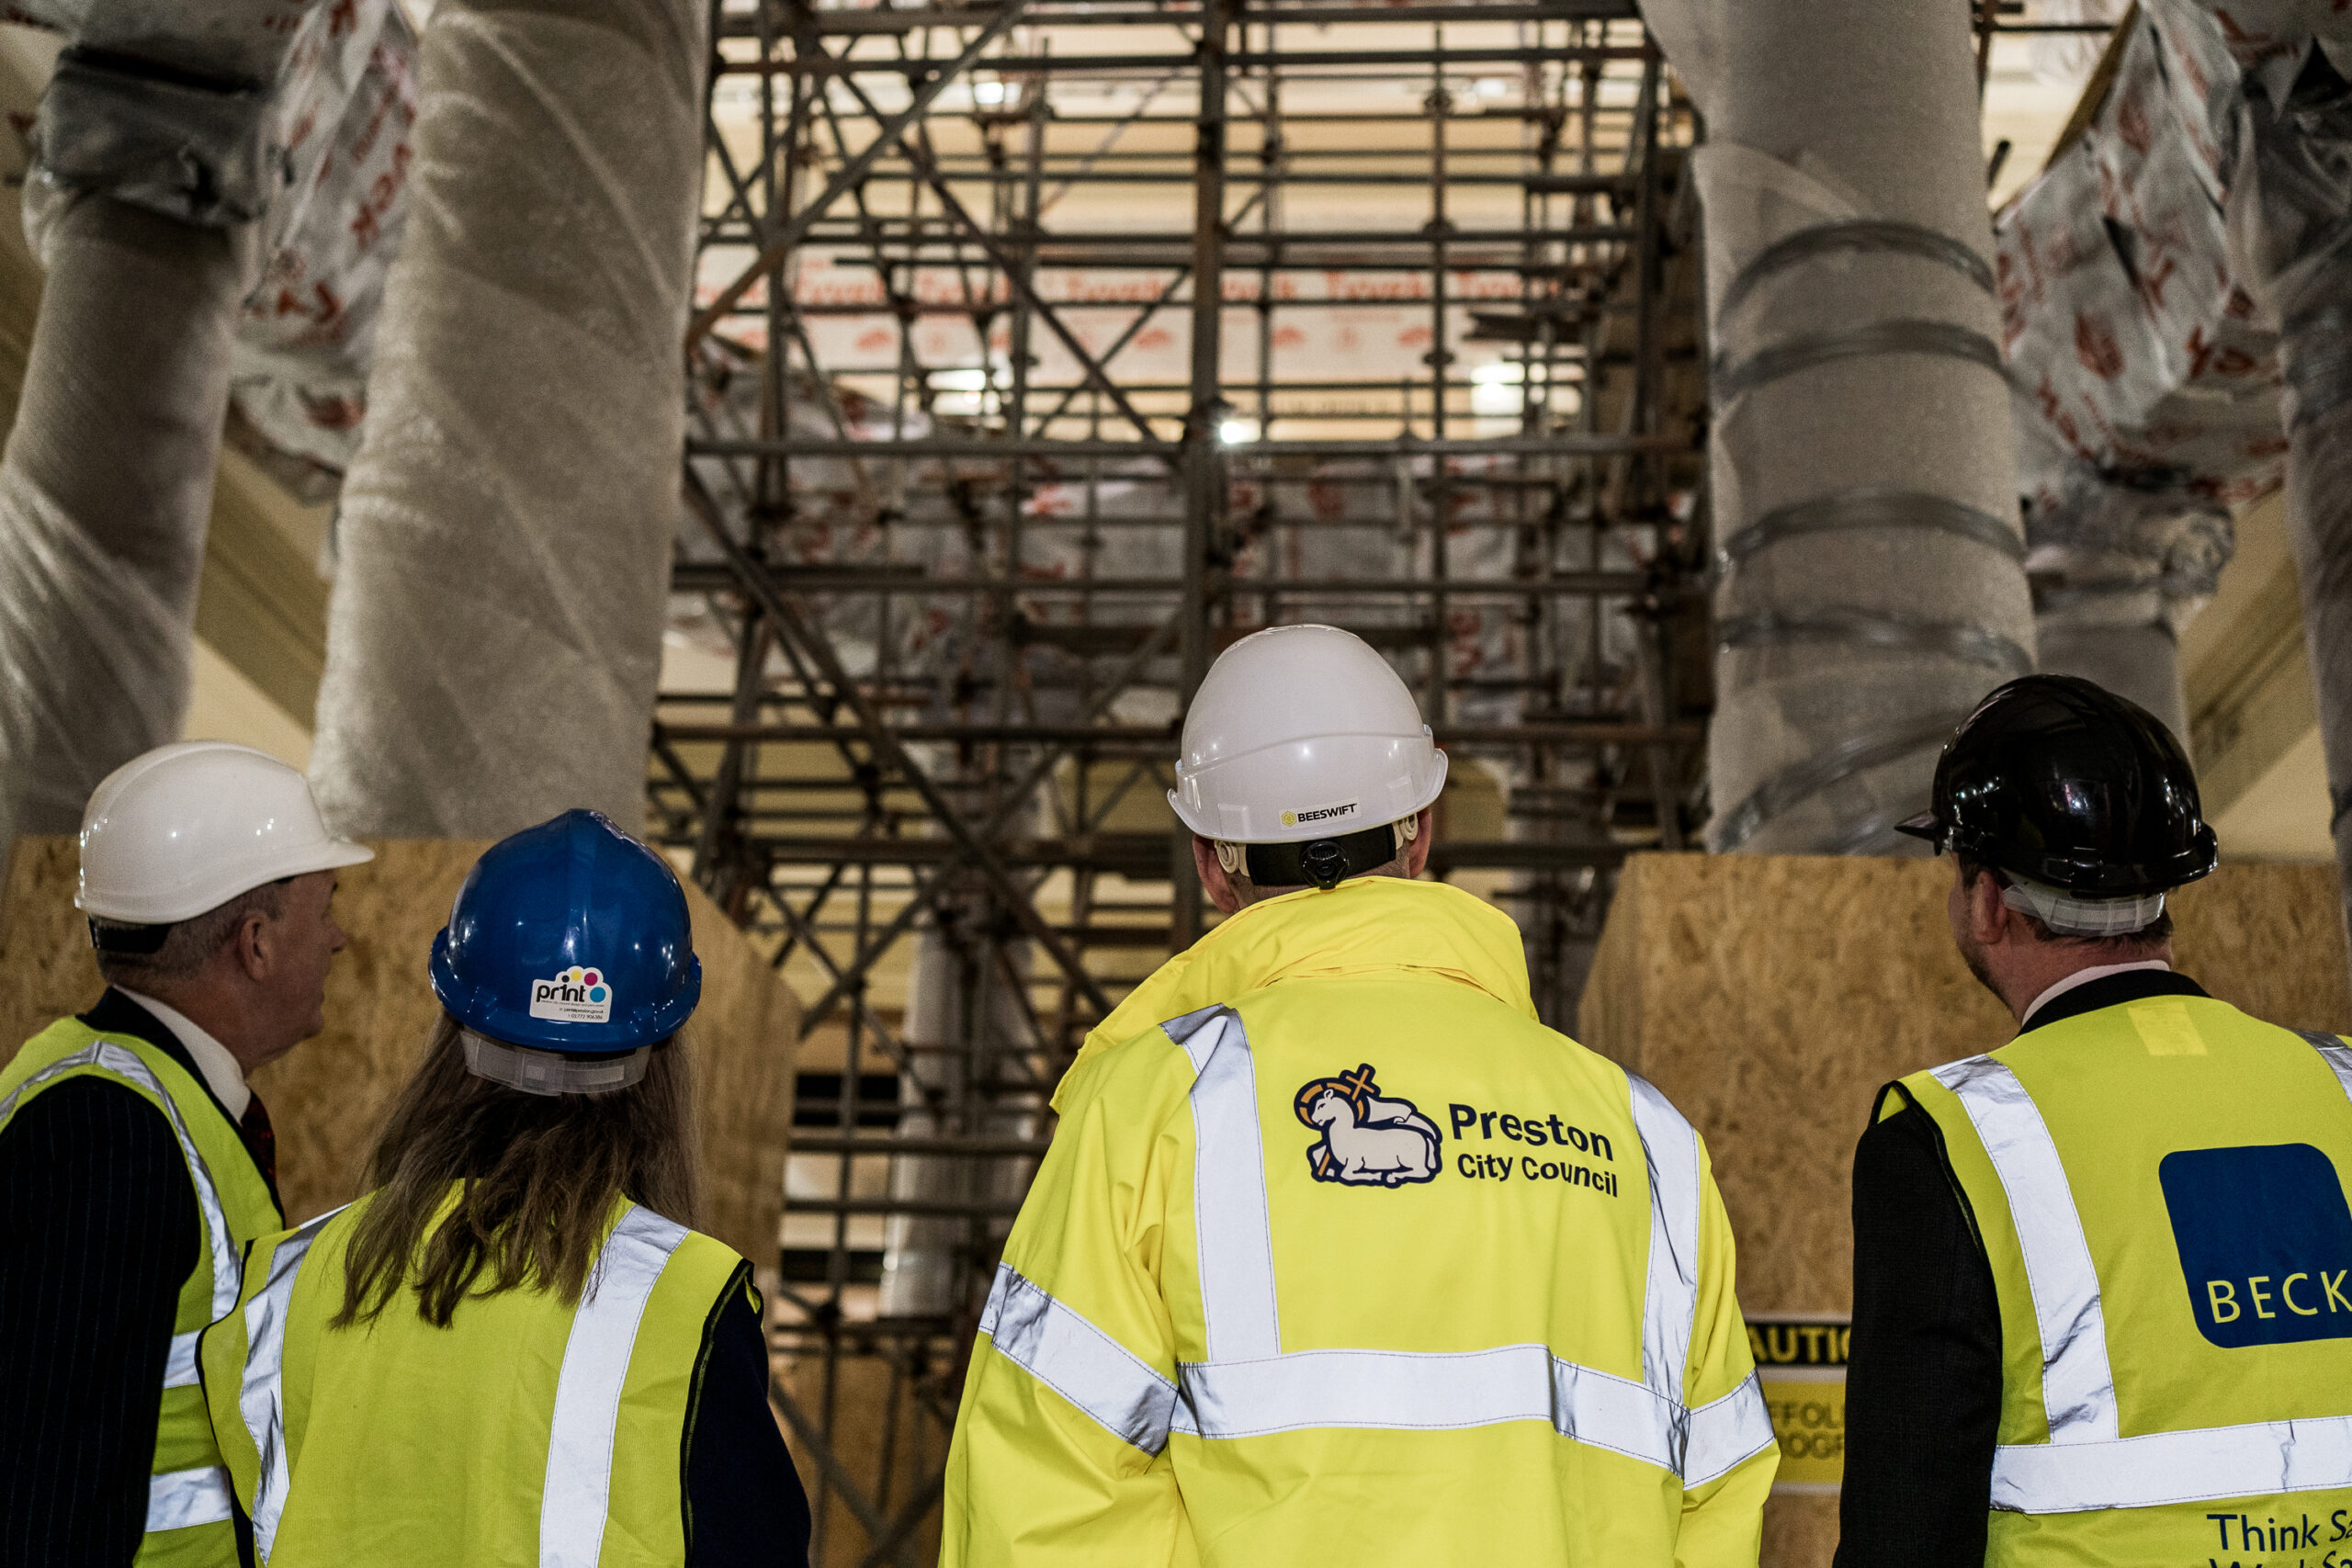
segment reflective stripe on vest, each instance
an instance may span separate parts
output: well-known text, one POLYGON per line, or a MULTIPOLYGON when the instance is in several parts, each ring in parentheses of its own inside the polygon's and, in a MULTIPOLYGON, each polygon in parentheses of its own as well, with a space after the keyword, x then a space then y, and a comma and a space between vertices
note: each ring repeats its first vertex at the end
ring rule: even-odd
MULTIPOLYGON (((2122 1438, 2105 1334, 2100 1290, 2079 1215, 2047 1125, 2029 1092, 2007 1066, 1981 1055, 1932 1070, 1932 1077, 1960 1100, 1989 1156, 2011 1213, 2042 1345, 2044 1401, 2052 1436, 2050 1442, 1999 1446, 1993 1467, 1990 1504, 1996 1509, 2029 1514, 2086 1512, 2352 1486, 2352 1416, 2255 1423, 2122 1438)), ((2352 1049, 2336 1037, 2295 1031, 2321 1053, 2352 1101, 2352 1049)))
MULTIPOLYGON (((626 1377, 642 1315, 660 1276, 689 1232, 642 1206, 631 1205, 606 1239, 573 1316, 556 1387, 543 1491, 538 1557, 539 1568, 595 1568, 610 1511, 614 1444, 626 1377)), ((289 1461, 285 1450, 282 1368, 286 1324, 300 1265, 332 1213, 294 1231, 277 1248, 266 1284, 244 1305, 248 1350, 238 1405, 262 1461, 252 1517, 256 1554, 266 1563, 273 1547, 290 1489, 289 1461)))
MULTIPOLYGON (((1631 1110, 1643 1146, 1651 1195, 1652 1220, 1644 1308, 1643 1371, 1646 1389, 1679 1411, 1683 1375, 1695 1321, 1698 1286, 1697 1256, 1701 1193, 1696 1133, 1647 1081, 1628 1073, 1631 1110)), ((1679 1474, 1683 1432, 1673 1434, 1673 1468, 1679 1474)))
POLYGON ((250 1513, 257 1557, 266 1562, 273 1547, 290 1484, 289 1463, 284 1446, 285 1404, 281 1376, 287 1316, 301 1263, 321 1231, 341 1209, 311 1220, 289 1234, 272 1252, 269 1278, 243 1308, 247 1350, 238 1400, 239 1414, 256 1449, 260 1471, 250 1513))
MULTIPOLYGON (((227 1215, 207 1162, 196 1145, 178 1106, 162 1081, 132 1050, 101 1038, 64 1056, 28 1077, 0 1101, 0 1126, 5 1126, 28 1094, 62 1075, 94 1067, 148 1092, 164 1111, 187 1167, 209 1254, 212 1314, 216 1319, 235 1309, 243 1274, 227 1215)), ((224 1522, 233 1517, 229 1477, 224 1466, 206 1466, 152 1475, 144 1531, 154 1533, 224 1522)), ((162 1387, 166 1390, 197 1384, 197 1331, 173 1335, 168 1345, 162 1387)))
POLYGON ((2342 1038, 2332 1034, 2298 1030, 2294 1032, 2315 1048, 2328 1065, 2347 1096, 2347 1100, 2352 1100, 2352 1046, 2342 1038))
POLYGON ((1208 1355, 1212 1361, 1260 1359, 1280 1354, 1280 1337, 1272 1252, 1271 1224, 1252 1059, 1240 1020, 1227 1007, 1207 1008, 1165 1023, 1162 1030, 1185 1052, 1197 1075, 1190 1097, 1195 1131, 1194 1203, 1202 1303, 1208 1355))
MULTIPOLYGON (((188 1168, 210 1250, 212 1312, 215 1320, 233 1310, 239 1295, 242 1275, 237 1251, 231 1235, 229 1222, 208 1165, 197 1148, 177 1105, 161 1081, 134 1052, 102 1038, 62 1058, 27 1078, 0 1103, 0 1126, 7 1123, 23 1097, 53 1078, 72 1071, 95 1066, 150 1092, 164 1112, 188 1168)), ((195 1382, 195 1335, 175 1336, 167 1360, 164 1388, 195 1382)))
POLYGON ((225 1466, 209 1466, 153 1475, 143 1530, 154 1533, 230 1521, 233 1516, 230 1478, 225 1466))
POLYGON ((1453 1428, 1527 1420, 1548 1422, 1561 1436, 1668 1470, 1691 1488, 1718 1478, 1775 1441, 1756 1378, 1694 1412, 1682 1404, 1681 1388, 1696 1313, 1700 1185, 1696 1133, 1646 1082, 1632 1077, 1634 1115, 1651 1174, 1652 1236, 1644 1312, 1642 1382, 1572 1364, 1534 1343, 1454 1354, 1339 1349, 1281 1352, 1254 1074, 1243 1023, 1231 1009, 1215 1006, 1162 1026, 1193 1062, 1199 1271, 1210 1359, 1180 1364, 1173 1382, 1008 1264, 1001 1265, 979 1325, 1001 1353, 1132 1447, 1157 1456, 1172 1433, 1223 1440, 1303 1428, 1453 1428))
POLYGON ((2054 1142, 2025 1088, 2009 1068, 1986 1055, 1935 1068, 1931 1076, 1961 1101, 1989 1156, 2012 1210, 2043 1355, 2043 1400, 2052 1443, 2111 1440, 2119 1436, 2117 1405, 2105 1334, 2100 1292, 2086 1237, 2054 1142))
POLYGON ((539 1540, 539 1568, 595 1568, 610 1509, 614 1441, 626 1375, 645 1307, 662 1271, 688 1234, 685 1228, 641 1206, 631 1205, 607 1238, 573 1317, 556 1390, 543 1494, 539 1540))
POLYGON ((163 1385, 165 1389, 197 1385, 201 1380, 197 1357, 202 1329, 173 1336, 169 1343, 163 1385))

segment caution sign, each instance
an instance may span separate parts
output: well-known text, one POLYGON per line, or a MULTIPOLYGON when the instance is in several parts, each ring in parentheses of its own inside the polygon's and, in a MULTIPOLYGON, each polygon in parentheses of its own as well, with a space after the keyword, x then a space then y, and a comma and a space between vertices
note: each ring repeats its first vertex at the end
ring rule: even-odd
POLYGON ((1773 1489, 1776 1494, 1835 1495, 1841 1482, 1845 1440, 1846 1373, 1851 1319, 1833 1314, 1792 1314, 1747 1320, 1747 1332, 1761 1386, 1781 1450, 1781 1462, 1773 1489))

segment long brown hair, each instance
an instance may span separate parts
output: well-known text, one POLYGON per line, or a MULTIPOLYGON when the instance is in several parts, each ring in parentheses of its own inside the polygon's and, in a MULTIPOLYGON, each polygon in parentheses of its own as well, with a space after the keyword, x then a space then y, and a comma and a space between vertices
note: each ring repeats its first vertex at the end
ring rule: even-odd
POLYGON ((462 1299, 521 1287, 555 1292, 569 1306, 582 1295, 616 1198, 625 1197, 684 1225, 695 1224, 697 1198, 687 1066, 675 1040, 655 1047, 643 1079, 628 1089, 595 1096, 528 1094, 472 1075, 464 1063, 458 1023, 444 1011, 429 1041, 424 1061, 401 1095, 370 1156, 366 1180, 374 1196, 359 1215, 346 1254, 345 1300, 334 1327, 372 1321, 405 1285, 413 1287, 421 1317, 446 1327, 462 1299), (463 1188, 457 1204, 434 1226, 453 1182, 463 1188))

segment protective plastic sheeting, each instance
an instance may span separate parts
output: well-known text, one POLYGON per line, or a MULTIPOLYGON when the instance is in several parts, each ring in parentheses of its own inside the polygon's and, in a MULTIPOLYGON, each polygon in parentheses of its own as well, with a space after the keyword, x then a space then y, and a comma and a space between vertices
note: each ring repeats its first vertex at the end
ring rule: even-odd
POLYGON ((195 599, 228 386, 229 347, 245 269, 236 236, 158 216, 100 196, 72 201, 48 227, 43 259, 49 271, 20 402, 0 466, 0 834, 75 832, 88 794, 107 773, 138 752, 176 738, 188 696, 195 599))
POLYGON ((2256 299, 2280 325, 2281 412, 2289 441, 2286 496, 2330 787, 2331 826, 2340 870, 2352 871, 2352 87, 2344 16, 2320 2, 2281 17, 2284 6, 2263 7, 2266 30, 2245 41, 2251 147, 2241 169, 2233 206, 2233 238, 2256 299), (2299 19, 2307 32, 2287 30, 2299 19))
POLYGON ((2245 91, 2222 26, 2187 0, 2148 0, 2117 48, 2112 82, 2082 134, 2003 213, 1996 227, 2006 345, 2015 391, 2020 468, 2044 670, 2086 676, 2142 704, 2187 739, 2177 633, 2210 597, 2234 545, 2229 510, 2277 486, 2286 444, 2278 424, 2275 326, 2263 321, 2229 259, 2224 209, 2244 137, 2245 91))
POLYGON ((240 414, 275 448, 337 475, 356 450, 368 355, 384 278, 404 218, 416 40, 392 0, 29 0, 21 13, 71 39, 41 101, 36 135, 40 157, 28 188, 28 219, 36 237, 60 199, 93 192, 206 227, 258 226, 261 260, 236 341, 232 396, 240 414))
POLYGON ((570 807, 594 807, 628 826, 642 820, 644 771, 679 494, 684 391, 680 354, 701 164, 700 89, 707 8, 698 0, 568 0, 527 6, 441 0, 424 28, 409 229, 388 284, 361 447, 345 481, 313 782, 324 810, 342 831, 401 837, 501 835, 570 807))

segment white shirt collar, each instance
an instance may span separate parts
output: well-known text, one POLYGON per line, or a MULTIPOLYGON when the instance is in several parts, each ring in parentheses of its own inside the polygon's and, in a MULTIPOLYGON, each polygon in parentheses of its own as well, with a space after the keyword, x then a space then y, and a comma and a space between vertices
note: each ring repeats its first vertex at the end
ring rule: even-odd
POLYGON ((116 988, 146 1010, 171 1030, 197 1065, 204 1079, 233 1122, 241 1120, 253 1096, 238 1063, 231 1052, 208 1032, 176 1010, 143 993, 119 987, 116 988))
POLYGON ((2043 991, 2025 1011, 2024 1021, 2029 1024, 2040 1010, 2055 998, 2086 983, 2118 974, 2139 971, 2170 971, 2170 963, 2161 960, 2146 960, 2088 967, 2075 972, 2063 978, 2043 991))

